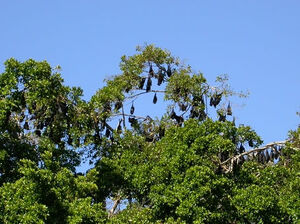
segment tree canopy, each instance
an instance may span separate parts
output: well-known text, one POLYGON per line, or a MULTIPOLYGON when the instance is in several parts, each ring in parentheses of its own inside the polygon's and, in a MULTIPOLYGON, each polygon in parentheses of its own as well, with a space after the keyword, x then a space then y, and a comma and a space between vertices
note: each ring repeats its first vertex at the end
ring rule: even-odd
POLYGON ((209 84, 201 72, 194 72, 190 65, 186 65, 168 51, 151 45, 138 47, 135 55, 121 57, 120 73, 106 80, 106 85, 95 93, 90 100, 84 100, 81 88, 65 86, 59 69, 51 67, 46 61, 38 62, 31 59, 23 62, 12 59, 5 61, 5 70, 0 75, 0 223, 7 223, 168 223, 298 223, 300 216, 300 181, 299 177, 300 165, 300 128, 287 134, 286 140, 263 145, 263 141, 250 126, 236 125, 230 100, 234 94, 244 98, 245 92, 232 92, 226 76, 216 77, 216 84, 209 84), (153 117, 150 110, 148 115, 138 114, 138 107, 164 102, 166 110, 161 112, 161 117, 153 117), (81 161, 89 162, 92 168, 85 173, 75 172, 81 161), (143 98, 143 104, 139 103, 139 98, 143 98))

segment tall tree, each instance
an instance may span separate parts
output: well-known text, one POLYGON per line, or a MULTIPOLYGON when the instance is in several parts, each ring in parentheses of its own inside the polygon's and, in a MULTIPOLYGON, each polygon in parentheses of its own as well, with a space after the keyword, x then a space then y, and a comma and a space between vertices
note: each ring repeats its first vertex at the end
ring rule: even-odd
POLYGON ((244 92, 234 92, 229 87, 226 76, 218 76, 214 85, 209 84, 202 73, 194 71, 169 52, 153 45, 138 47, 135 56, 122 56, 120 67, 121 73, 106 80, 106 86, 98 90, 88 103, 81 99, 82 89, 65 86, 58 70, 52 69, 47 62, 37 62, 30 60, 22 63, 10 58, 5 64, 5 70, 0 77, 0 222, 5 223, 222 223, 298 223, 300 214, 299 190, 299 143, 300 129, 291 132, 286 140, 263 145, 260 137, 249 126, 235 125, 234 112, 229 99, 232 95, 245 96, 244 92), (167 109, 160 118, 139 114, 138 98, 143 98, 143 103, 154 104, 164 101, 167 109), (95 165, 85 174, 75 173, 75 167, 84 159, 95 165))

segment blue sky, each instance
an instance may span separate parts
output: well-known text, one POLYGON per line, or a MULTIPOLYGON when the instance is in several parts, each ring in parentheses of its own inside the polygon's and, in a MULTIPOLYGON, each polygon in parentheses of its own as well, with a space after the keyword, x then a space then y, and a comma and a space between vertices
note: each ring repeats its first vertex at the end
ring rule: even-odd
POLYGON ((0 45, 0 69, 2 73, 4 61, 11 57, 21 60, 32 58, 36 60, 47 60, 53 67, 59 64, 62 68, 62 75, 68 85, 82 87, 88 100, 103 83, 104 78, 119 72, 120 57, 125 54, 130 55, 134 53, 136 45, 153 44, 168 49, 175 55, 180 57, 196 71, 201 71, 210 82, 219 74, 229 74, 231 86, 237 90, 250 90, 250 98, 232 103, 238 123, 250 124, 266 142, 286 139, 288 130, 296 128, 299 123, 299 118, 295 113, 300 110, 300 1, 284 0, 203 1, 155 0, 151 1, 131 0, 106 1, 86 0, 54 0, 48 1, 34 0, 20 1, 0 1, 0 21, 1 26, 0 45))

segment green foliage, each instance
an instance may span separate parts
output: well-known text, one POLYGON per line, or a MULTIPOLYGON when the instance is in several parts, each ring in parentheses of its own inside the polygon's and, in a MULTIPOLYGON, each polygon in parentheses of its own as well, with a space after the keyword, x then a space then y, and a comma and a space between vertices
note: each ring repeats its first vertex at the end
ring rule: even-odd
POLYGON ((274 149, 280 159, 274 163, 274 159, 258 160, 256 154, 241 156, 245 149, 259 147, 263 141, 250 126, 236 126, 230 117, 232 113, 228 97, 236 94, 244 98, 245 94, 232 91, 227 83, 228 76, 217 77, 218 86, 211 86, 200 72, 194 73, 191 67, 182 63, 168 51, 151 45, 137 48, 137 53, 132 56, 122 56, 120 66, 121 74, 106 80, 106 86, 98 90, 91 100, 86 102, 81 99, 82 89, 65 86, 58 70, 52 69, 48 63, 29 60, 22 63, 12 58, 5 62, 5 70, 0 76, 0 223, 68 223, 72 224, 87 223, 166 223, 171 224, 188 223, 298 223, 300 216, 300 181, 299 177, 300 159, 300 128, 289 133, 289 139, 282 149, 274 149), (135 99, 154 92, 156 98, 153 103, 163 97, 168 109, 161 118, 144 117, 137 114, 135 108, 139 106, 135 99), (84 174, 75 172, 75 168, 84 160, 95 165, 84 174), (114 200, 116 206, 110 207, 105 204, 109 200, 114 200), (118 207, 119 201, 125 202, 122 208, 118 207))
POLYGON ((78 88, 71 88, 63 85, 63 80, 57 72, 52 70, 50 66, 47 62, 37 62, 31 59, 23 63, 19 62, 14 59, 10 59, 5 62, 5 71, 0 76, 0 185, 5 182, 15 180, 20 177, 17 172, 18 168, 18 162, 22 159, 29 159, 36 162, 40 160, 40 155, 43 151, 39 144, 40 138, 48 138, 56 148, 54 155, 60 162, 62 166, 68 167, 74 170, 75 166, 79 165, 79 158, 77 154, 74 150, 69 149, 75 142, 72 140, 77 137, 75 132, 76 126, 75 118, 78 110, 77 106, 83 103, 80 98, 82 91, 78 88))
POLYGON ((23 177, 13 183, 5 183, 0 189, 0 209, 1 207, 0 220, 4 223, 100 223, 106 219, 106 215, 101 204, 93 202, 97 191, 97 185, 83 176, 77 177, 65 168, 60 168, 58 162, 53 162, 51 152, 46 152, 43 156, 45 164, 43 168, 39 168, 32 162, 28 160, 22 160, 22 165, 19 172, 23 174, 23 177))
POLYGON ((44 223, 47 218, 49 214, 47 207, 39 202, 39 197, 34 192, 35 188, 35 184, 24 178, 22 178, 13 183, 7 183, 2 186, 0 190, 0 217, 1 223, 11 223, 11 224, 15 223, 17 224, 22 223, 26 224, 33 223, 44 223))
POLYGON ((155 221, 152 216, 151 211, 151 210, 147 208, 143 208, 136 205, 132 205, 131 207, 124 210, 117 215, 111 218, 108 222, 110 224, 137 224, 141 223, 148 224, 155 223, 159 223, 159 221, 155 221))
POLYGON ((101 204, 93 204, 91 198, 82 198, 72 202, 69 206, 69 215, 67 221, 67 223, 72 224, 84 224, 82 223, 89 224, 95 224, 106 223, 107 218, 106 220, 107 215, 103 208, 101 204))
POLYGON ((236 196, 234 197, 232 202, 237 209, 239 213, 245 220, 257 223, 285 223, 288 217, 283 214, 282 215, 278 206, 278 197, 275 190, 268 186, 263 186, 259 187, 254 185, 255 186, 250 186, 245 189, 241 189, 236 192, 236 196))
MULTIPOLYGON (((125 188, 129 186, 133 189, 125 189, 123 193, 130 192, 132 197, 136 199, 142 204, 150 206, 153 210, 155 218, 167 220, 168 217, 175 217, 184 220, 188 223, 192 221, 206 220, 210 222, 225 221, 228 216, 227 211, 230 205, 228 198, 231 191, 232 180, 216 173, 218 166, 218 154, 222 152, 228 152, 233 155, 236 150, 236 145, 232 141, 233 138, 238 138, 237 133, 242 133, 239 128, 234 127, 231 123, 215 122, 209 119, 199 125, 198 121, 192 119, 184 123, 184 127, 173 127, 167 130, 165 137, 155 145, 149 144, 143 147, 143 142, 137 142, 142 137, 130 135, 128 132, 119 143, 120 152, 116 153, 114 157, 102 159, 101 163, 109 164, 114 173, 119 173, 124 179, 125 188)), ((99 167, 101 174, 101 164, 99 167)))

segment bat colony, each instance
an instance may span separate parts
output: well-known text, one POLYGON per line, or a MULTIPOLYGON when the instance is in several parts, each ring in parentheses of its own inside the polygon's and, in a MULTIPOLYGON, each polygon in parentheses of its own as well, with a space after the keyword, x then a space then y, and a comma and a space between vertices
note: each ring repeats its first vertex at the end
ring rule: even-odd
MULTIPOLYGON (((231 172, 244 163, 245 161, 254 160, 262 164, 273 163, 279 159, 282 154, 282 148, 286 142, 275 142, 262 147, 246 151, 244 145, 240 144, 236 151, 235 155, 233 157, 229 157, 229 153, 225 152, 219 153, 220 164, 219 168, 221 172, 231 172)), ((181 115, 177 114, 174 109, 170 112, 169 117, 173 120, 180 126, 183 124, 184 120, 183 114, 189 111, 189 118, 194 118, 202 121, 207 118, 207 113, 205 112, 206 106, 204 101, 204 97, 208 97, 207 95, 203 94, 199 96, 194 96, 191 104, 180 102, 177 103, 179 110, 183 112, 181 115)), ((157 78, 157 85, 159 86, 174 74, 177 70, 171 68, 170 64, 167 65, 167 69, 157 64, 157 72, 154 71, 152 64, 149 64, 148 77, 139 77, 140 79, 137 86, 139 90, 143 90, 147 93, 151 92, 155 92, 152 100, 153 104, 156 104, 158 100, 157 93, 159 91, 152 90, 153 78, 157 78)), ((132 102, 130 109, 129 114, 122 113, 123 118, 119 120, 116 129, 117 133, 122 133, 122 121, 125 125, 125 116, 128 116, 128 121, 132 127, 139 125, 139 119, 151 121, 153 119, 139 117, 134 115, 135 111, 134 102, 132 102)), ((210 96, 209 105, 215 108, 219 105, 222 99, 223 92, 219 90, 215 90, 210 96)), ((217 110, 218 119, 221 123, 226 121, 226 116, 232 116, 233 113, 230 101, 226 108, 221 110, 217 110)), ((155 134, 151 133, 146 134, 146 141, 152 142, 161 138, 164 136, 165 129, 163 127, 159 127, 158 132, 155 138, 155 134)), ((102 123, 102 129, 106 128, 105 132, 105 136, 113 141, 113 130, 104 120, 102 123)), ((114 111, 119 111, 123 106, 122 101, 117 101, 114 105, 114 111)), ((110 105, 105 105, 103 110, 108 112, 112 109, 110 105)), ((254 146, 253 140, 249 140, 248 142, 249 148, 254 146)), ((28 129, 28 123, 25 122, 24 129, 28 129)), ((180 90, 174 89, 175 93, 179 94, 180 90)), ((235 126, 235 119, 233 116, 232 122, 235 126)))

